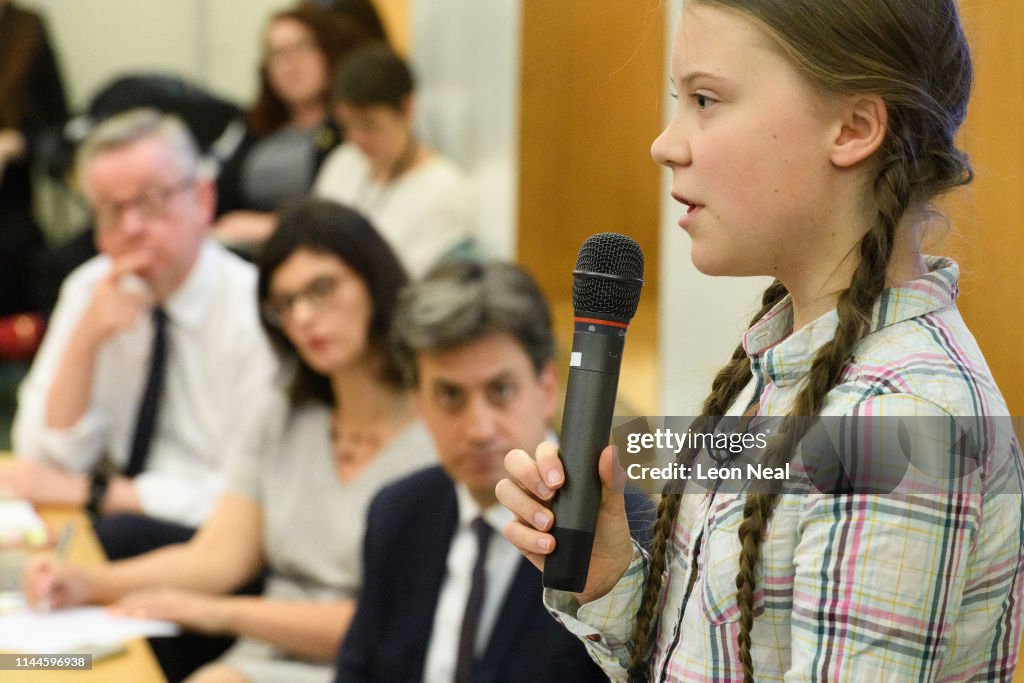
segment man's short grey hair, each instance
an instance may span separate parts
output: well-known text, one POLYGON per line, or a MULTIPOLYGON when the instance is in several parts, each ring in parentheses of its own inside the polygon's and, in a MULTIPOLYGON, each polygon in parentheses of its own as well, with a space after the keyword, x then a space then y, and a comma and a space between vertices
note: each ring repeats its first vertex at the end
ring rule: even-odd
POLYGON ((491 334, 508 333, 517 340, 539 374, 554 355, 555 347, 549 308, 535 281, 524 271, 511 263, 452 260, 437 266, 421 280, 410 284, 401 294, 392 330, 392 349, 407 385, 413 386, 418 382, 417 353, 447 351, 491 334))
POLYGON ((85 174, 90 163, 98 156, 106 152, 122 148, 149 137, 157 137, 165 143, 177 159, 183 178, 195 178, 199 173, 199 154, 197 146, 186 125, 176 116, 150 108, 139 108, 120 113, 102 122, 88 135, 79 148, 76 155, 76 167, 81 188, 85 188, 85 174))

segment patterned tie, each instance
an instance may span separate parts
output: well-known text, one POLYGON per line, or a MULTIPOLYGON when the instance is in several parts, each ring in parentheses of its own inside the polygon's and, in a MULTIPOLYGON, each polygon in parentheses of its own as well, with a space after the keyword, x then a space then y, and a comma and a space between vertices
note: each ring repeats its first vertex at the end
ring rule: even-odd
POLYGON ((167 316, 161 308, 155 308, 152 312, 154 334, 148 375, 141 404, 137 413, 134 433, 128 463, 124 473, 127 477, 133 477, 142 472, 145 466, 156 424, 167 359, 167 316))
POLYGON ((471 528, 476 536, 478 551, 472 574, 471 587, 460 632, 458 655, 454 683, 467 683, 472 680, 473 669, 475 661, 474 652, 478 627, 485 597, 486 583, 485 563, 489 544, 492 537, 493 530, 482 517, 478 517, 471 522, 471 528))

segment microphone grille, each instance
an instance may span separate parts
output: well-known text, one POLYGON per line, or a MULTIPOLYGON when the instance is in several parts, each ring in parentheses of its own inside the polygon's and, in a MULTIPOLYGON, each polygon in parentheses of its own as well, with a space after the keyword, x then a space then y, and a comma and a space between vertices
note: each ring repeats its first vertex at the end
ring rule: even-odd
POLYGON ((639 245, 632 238, 616 233, 600 233, 588 237, 583 243, 579 251, 574 273, 573 304, 576 311, 605 315, 627 323, 636 312, 643 283, 644 257, 639 245))

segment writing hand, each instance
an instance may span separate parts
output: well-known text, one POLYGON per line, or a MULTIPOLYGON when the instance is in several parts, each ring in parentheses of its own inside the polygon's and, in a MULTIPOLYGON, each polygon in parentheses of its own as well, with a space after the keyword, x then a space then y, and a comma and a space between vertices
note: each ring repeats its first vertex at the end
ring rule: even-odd
POLYGON ((81 568, 60 562, 54 555, 45 555, 31 558, 22 575, 22 586, 28 604, 37 610, 46 611, 89 603, 89 583, 86 575, 81 568))

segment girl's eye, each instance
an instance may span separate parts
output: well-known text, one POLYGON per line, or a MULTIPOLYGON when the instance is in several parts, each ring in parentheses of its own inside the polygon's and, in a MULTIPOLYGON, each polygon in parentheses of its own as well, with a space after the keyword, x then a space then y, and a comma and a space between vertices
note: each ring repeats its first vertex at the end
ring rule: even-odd
POLYGON ((693 97, 699 109, 706 109, 711 102, 710 98, 704 94, 696 93, 693 97))

